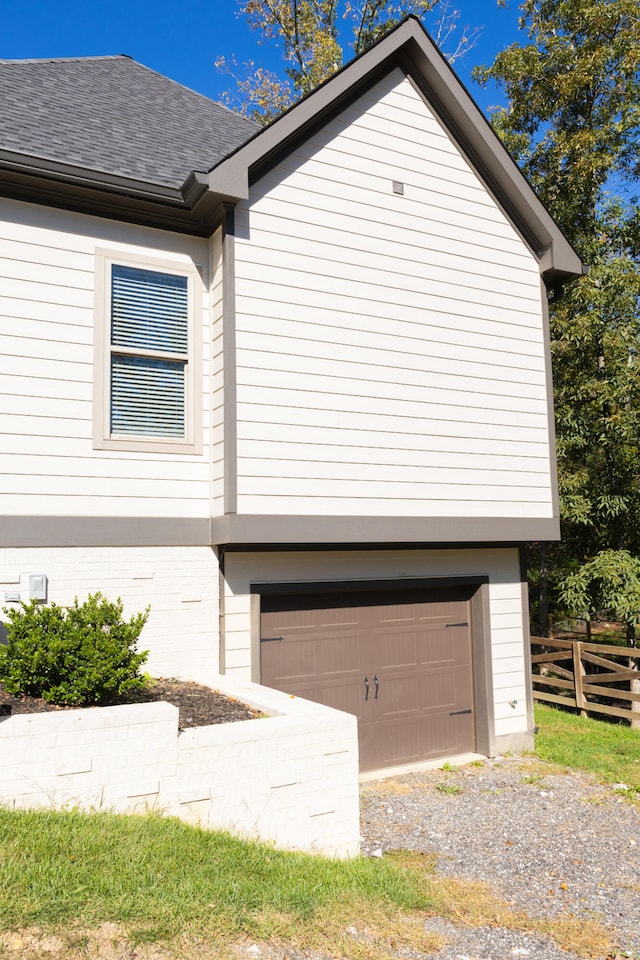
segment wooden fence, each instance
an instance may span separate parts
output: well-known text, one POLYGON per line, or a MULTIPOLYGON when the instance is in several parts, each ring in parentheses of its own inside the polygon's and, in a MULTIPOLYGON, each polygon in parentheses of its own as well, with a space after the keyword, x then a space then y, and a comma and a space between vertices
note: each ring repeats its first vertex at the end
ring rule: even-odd
POLYGON ((633 726, 640 726, 640 653, 622 646, 584 642, 580 640, 531 637, 533 695, 536 700, 569 706, 580 710, 582 714, 597 713, 629 720, 633 726))

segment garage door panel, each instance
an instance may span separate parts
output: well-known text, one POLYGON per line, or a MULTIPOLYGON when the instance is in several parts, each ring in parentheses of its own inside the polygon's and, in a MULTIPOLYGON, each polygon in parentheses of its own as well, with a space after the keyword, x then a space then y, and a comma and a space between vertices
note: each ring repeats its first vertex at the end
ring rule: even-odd
POLYGON ((359 641, 357 633, 341 633, 333 636, 323 637, 317 643, 316 661, 318 677, 323 678, 328 678, 346 674, 353 674, 359 677, 360 670, 359 641))
POLYGON ((448 622, 456 620, 461 613, 466 614, 466 603, 461 603, 458 601, 449 600, 440 602, 433 601, 416 604, 416 619, 425 622, 435 622, 439 621, 448 622))
POLYGON ((353 714, 361 721, 363 715, 364 697, 362 685, 358 682, 352 681, 341 682, 335 681, 330 681, 320 685, 316 684, 305 693, 300 692, 299 695, 311 700, 342 711, 353 714))
POLYGON ((314 640, 310 636, 307 640, 285 641, 274 640, 262 644, 263 656, 263 673, 268 681, 267 685, 278 686, 315 681, 317 672, 316 656, 317 646, 314 640), (264 666, 265 662, 269 665, 265 674, 264 666))
POLYGON ((387 730, 380 730, 380 736, 383 762, 385 766, 410 763, 416 762, 421 759, 420 729, 413 720, 394 721, 387 726, 387 730))
POLYGON ((449 647, 457 651, 457 656, 461 656, 463 660, 469 659, 470 654, 470 650, 468 642, 469 632, 469 628, 466 624, 464 625, 449 627, 443 632, 444 637, 449 647))
POLYGON ((419 686, 418 679, 415 674, 410 676, 387 678, 381 678, 379 692, 378 709, 382 719, 390 720, 400 716, 417 715, 420 709, 419 698, 419 686))
POLYGON ((417 638, 415 630, 405 630, 404 632, 392 631, 376 632, 375 637, 375 655, 381 666, 381 670, 409 668, 415 668, 417 661, 417 638))
POLYGON ((421 674, 419 678, 419 701, 421 711, 426 714, 465 708, 458 705, 458 693, 455 675, 453 671, 438 671, 437 673, 421 674))
POLYGON ((378 607, 378 622, 383 624, 390 623, 409 623, 422 622, 429 623, 441 621, 446 622, 455 619, 457 614, 466 612, 466 603, 450 600, 442 602, 430 601, 389 604, 378 607))
POLYGON ((277 687, 283 684, 314 681, 320 683, 333 679, 350 677, 355 680, 360 679, 359 652, 359 639, 357 633, 342 633, 337 635, 315 638, 311 636, 305 638, 293 637, 270 641, 262 643, 262 677, 264 684, 277 687))
POLYGON ((461 718, 443 718, 428 723, 423 721, 420 726, 421 738, 420 747, 425 759, 435 759, 442 756, 459 754, 468 751, 469 738, 472 733, 472 722, 467 717, 466 722, 459 722, 461 718))
POLYGON ((416 619, 416 604, 409 603, 403 604, 391 604, 377 608, 378 612, 377 621, 382 624, 399 624, 406 623, 413 624, 416 619))
POLYGON ((451 643, 451 638, 446 630, 439 631, 423 632, 419 635, 419 640, 417 652, 417 665, 422 668, 435 668, 439 665, 447 665, 456 661, 455 649, 451 643))
POLYGON ((278 685, 272 684, 275 688, 302 698, 355 715, 360 720, 363 714, 364 695, 360 684, 350 680, 344 681, 331 681, 320 683, 316 681, 278 685))
POLYGON ((277 635, 280 633, 287 633, 308 630, 313 630, 315 626, 316 614, 314 610, 302 610, 283 611, 275 612, 266 615, 266 622, 263 622, 263 635, 277 635))
POLYGON ((341 625, 349 625, 358 623, 358 612, 357 608, 352 608, 345 607, 341 608, 335 608, 321 609, 316 612, 316 625, 321 628, 325 626, 331 627, 341 625))
POLYGON ((371 639, 378 649, 376 652, 383 669, 394 669, 431 667, 441 664, 468 664, 470 656, 468 634, 464 633, 455 637, 447 630, 431 631, 408 629, 403 631, 391 631, 377 632, 371 639))
POLYGON ((446 637, 441 640, 435 640, 428 637, 419 650, 418 667, 422 669, 464 669, 470 665, 470 653, 468 647, 469 642, 467 637, 463 642, 459 641, 453 643, 446 637))
POLYGON ((361 756, 365 763, 368 756, 377 758, 377 766, 381 767, 418 762, 421 758, 421 743, 420 730, 412 719, 373 723, 362 727, 359 739, 361 756))

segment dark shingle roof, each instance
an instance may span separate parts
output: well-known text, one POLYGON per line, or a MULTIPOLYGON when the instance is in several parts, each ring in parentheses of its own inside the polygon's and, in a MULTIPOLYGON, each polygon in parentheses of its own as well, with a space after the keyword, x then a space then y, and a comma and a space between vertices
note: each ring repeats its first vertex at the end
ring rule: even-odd
POLYGON ((201 95, 138 63, 125 55, 105 57, 0 61, 0 149, 162 185, 179 187, 191 171, 206 171, 247 140, 259 129, 256 125, 201 95))

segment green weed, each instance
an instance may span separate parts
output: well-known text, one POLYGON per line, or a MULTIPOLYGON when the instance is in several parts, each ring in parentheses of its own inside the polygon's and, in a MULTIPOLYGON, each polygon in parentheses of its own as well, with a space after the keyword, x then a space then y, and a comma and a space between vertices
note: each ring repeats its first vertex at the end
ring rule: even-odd
POLYGON ((459 795, 463 793, 463 789, 458 785, 454 783, 446 782, 441 782, 436 784, 435 783, 435 788, 438 792, 449 795, 459 795))

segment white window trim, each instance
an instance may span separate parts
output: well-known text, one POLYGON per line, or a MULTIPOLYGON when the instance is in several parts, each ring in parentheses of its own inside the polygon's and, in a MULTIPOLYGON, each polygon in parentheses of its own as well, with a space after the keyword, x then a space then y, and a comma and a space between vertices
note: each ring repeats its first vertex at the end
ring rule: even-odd
POLYGON ((197 268, 192 264, 115 251, 98 249, 95 254, 94 364, 93 447, 97 449, 156 453, 202 454, 202 282, 197 268), (120 436, 111 434, 111 273, 113 265, 118 265, 153 269, 186 277, 189 303, 188 348, 185 375, 185 439, 148 436, 120 436))

